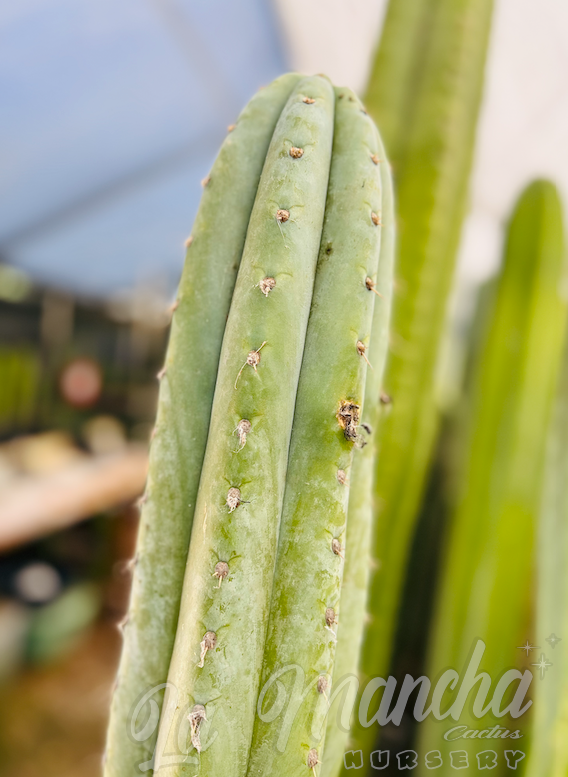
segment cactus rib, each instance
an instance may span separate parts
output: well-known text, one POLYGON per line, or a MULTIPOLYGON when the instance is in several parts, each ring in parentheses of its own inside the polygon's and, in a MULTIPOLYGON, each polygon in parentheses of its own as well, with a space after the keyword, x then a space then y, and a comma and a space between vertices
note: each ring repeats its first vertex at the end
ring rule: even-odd
POLYGON ((381 172, 371 159, 379 150, 376 130, 354 94, 348 89, 337 89, 333 153, 321 246, 295 410, 261 687, 268 684, 260 696, 248 771, 249 777, 279 773, 304 777, 308 768, 322 762, 325 731, 324 719, 328 706, 326 688, 331 684, 339 607, 349 487, 337 479, 339 469, 350 478, 353 459, 359 457, 367 432, 358 428, 364 400, 365 378, 371 372, 363 356, 369 343, 376 296, 367 290, 364 279, 377 276, 381 230, 371 216, 381 212, 381 172), (286 713, 277 721, 263 717, 263 709, 270 709, 284 688, 287 696, 286 713), (281 671, 278 689, 272 679, 281 671))
MULTIPOLYGON (((355 458, 351 472, 346 539, 346 554, 340 600, 341 623, 338 628, 338 637, 333 674, 333 689, 339 688, 342 681, 356 676, 367 603, 367 592, 371 561, 371 544, 373 513, 372 494, 376 449, 376 437, 379 424, 381 387, 387 353, 391 303, 395 240, 394 201, 390 169, 381 139, 377 132, 377 162, 380 166, 382 201, 381 211, 383 224, 377 278, 370 278, 381 297, 375 301, 369 356, 373 369, 366 374, 363 420, 372 430, 371 441, 355 458)), ((348 735, 337 724, 336 710, 332 703, 327 722, 326 740, 321 777, 333 777, 339 771, 348 735)), ((345 700, 346 708, 353 700, 353 688, 345 700)))
POLYGON ((293 91, 276 126, 259 185, 223 342, 206 453, 203 465, 180 610, 180 621, 168 676, 169 686, 160 725, 156 765, 173 777, 215 774, 236 777, 246 771, 257 699, 289 445, 295 401, 321 235, 332 148, 334 97, 331 85, 322 77, 304 78, 293 91), (226 561, 230 570, 220 589, 213 575, 217 561, 226 561), (242 418, 252 423, 242 449, 235 432, 242 418), (185 720, 196 704, 204 706, 206 717, 200 724, 185 720), (265 295, 259 284, 266 278, 275 279, 275 286, 265 295), (208 738, 212 723, 221 734, 209 743, 208 738), (304 149, 301 159, 289 155, 290 147, 304 149), (171 763, 168 756, 181 750, 183 754, 171 763), (198 740, 194 753, 183 755, 198 740))
MULTIPOLYGON (((466 462, 445 557, 434 618, 428 676, 435 677, 441 668, 464 666, 475 640, 482 639, 486 645, 481 668, 496 679, 505 669, 524 661, 517 647, 521 642, 530 606, 530 573, 542 487, 544 454, 556 383, 559 371, 566 320, 566 303, 560 289, 564 268, 561 208, 556 190, 548 181, 536 181, 523 192, 516 206, 508 230, 503 271, 499 279, 494 308, 477 369, 466 462)), ((422 744, 427 746, 434 741, 442 752, 451 745, 440 738, 439 722, 427 720, 422 731, 422 744)), ((462 714, 459 722, 474 728, 480 724, 470 712, 462 714)), ((483 727, 503 724, 492 712, 483 716, 483 727)))
POLYGON ((221 344, 249 219, 267 151, 276 123, 289 95, 301 76, 290 74, 277 79, 251 101, 240 115, 236 129, 227 137, 211 173, 211 183, 205 190, 188 247, 187 258, 180 285, 160 393, 155 436, 151 447, 149 473, 141 516, 128 619, 124 629, 124 641, 107 738, 104 777, 124 777, 140 773, 139 764, 151 764, 158 729, 143 741, 136 738, 146 722, 144 717, 132 718, 137 703, 145 693, 158 689, 151 697, 159 712, 176 630, 183 576, 202 462, 205 448, 221 344))

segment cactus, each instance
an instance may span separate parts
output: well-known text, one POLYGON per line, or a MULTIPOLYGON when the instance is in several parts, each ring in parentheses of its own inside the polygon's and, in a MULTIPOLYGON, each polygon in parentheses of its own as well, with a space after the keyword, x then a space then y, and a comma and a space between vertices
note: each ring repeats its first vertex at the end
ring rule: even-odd
MULTIPOLYGON (((353 465, 348 511, 349 517, 346 542, 350 552, 346 555, 341 594, 342 627, 338 632, 332 687, 337 688, 348 678, 356 676, 362 635, 365 619, 370 568, 370 549, 373 519, 373 505, 369 495, 372 491, 376 451, 376 445, 372 444, 365 447, 353 465)), ((381 167, 383 224, 377 285, 377 290, 383 299, 374 318, 369 358, 375 369, 368 374, 365 390, 365 420, 372 429, 377 429, 379 422, 379 402, 388 343, 395 237, 392 183, 384 149, 381 142, 379 154, 381 167)), ((335 774, 341 763, 348 734, 337 725, 337 717, 333 708, 327 722, 325 755, 321 773, 322 777, 335 774)), ((350 698, 346 696, 346 709, 349 705, 350 698)))
MULTIPOLYGON (((134 564, 131 600, 123 636, 124 643, 111 711, 105 761, 105 777, 122 777, 138 773, 136 764, 152 762, 156 734, 139 741, 132 735, 144 727, 144 718, 130 720, 143 691, 162 686, 166 681, 176 631, 183 576, 208 428, 223 335, 246 235, 246 231, 270 139, 282 108, 300 76, 286 75, 258 94, 243 111, 233 132, 228 135, 212 171, 188 244, 187 260, 180 284, 160 393, 155 435, 151 445, 149 474, 140 517, 140 529, 134 564)), ((161 706, 163 688, 152 697, 156 716, 161 706)))
MULTIPOLYGON (((531 574, 541 496, 547 432, 561 360, 567 308, 560 289, 565 268, 560 201, 553 184, 537 180, 524 191, 514 211, 508 230, 503 270, 497 284, 495 300, 473 378, 467 454, 445 554, 436 606, 427 676, 433 678, 444 668, 453 667, 460 671, 478 638, 487 644, 479 670, 488 672, 495 681, 509 667, 525 667, 530 661, 518 647, 526 640, 531 621, 531 574)), ((448 723, 429 719, 423 726, 420 747, 441 750, 442 758, 456 743, 447 743, 442 736, 448 723)), ((497 725, 523 730, 524 719, 506 721, 488 712, 480 721, 468 710, 461 715, 459 725, 490 729, 497 725)), ((492 740, 491 748, 500 752, 499 763, 506 764, 501 751, 511 747, 510 739, 492 740)), ((459 742, 459 749, 467 750, 477 741, 466 739, 459 742)), ((444 707, 456 696, 446 693, 444 707)))
MULTIPOLYGON (((370 620, 365 632, 360 667, 362 688, 370 678, 387 675, 409 547, 438 426, 435 398, 435 370, 467 194, 493 0, 392 0, 388 7, 383 34, 371 77, 366 102, 369 112, 384 130, 385 147, 392 161, 397 193, 397 218, 400 227, 390 352, 383 384, 386 402, 378 438, 379 455, 375 486, 377 525, 372 551, 376 561, 369 586, 370 620)), ((371 752, 376 737, 376 727, 365 728, 354 719, 350 748, 371 752)))
MULTIPOLYGON (((152 769, 169 777, 269 775, 280 769, 287 774, 308 775, 324 758, 325 726, 312 723, 326 711, 342 603, 341 590, 344 559, 349 557, 348 521, 356 467, 372 431, 366 420, 379 400, 376 379, 366 388, 369 361, 380 376, 385 351, 391 268, 380 250, 382 223, 393 229, 381 195, 389 174, 377 130, 351 91, 333 88, 326 78, 287 76, 260 93, 245 110, 211 171, 188 253, 165 366, 135 568, 134 586, 109 734, 105 775, 124 777, 152 769), (299 669, 307 696, 289 731, 286 716, 270 721, 276 688, 288 689, 290 708, 299 700, 290 676, 274 677, 290 663, 299 669), (153 728, 167 677, 154 761, 155 734, 135 746, 126 732, 153 728), (231 168, 242 154, 248 180, 231 168)), ((371 500, 370 483, 364 483, 364 499, 371 500)))
POLYGON ((568 445, 568 338, 565 344, 561 371, 547 447, 543 493, 538 530, 537 557, 537 609, 535 632, 553 663, 554 676, 546 678, 548 682, 538 683, 535 695, 530 758, 526 771, 528 777, 559 777, 568 773, 568 749, 566 745, 566 723, 568 715, 568 669, 565 649, 551 640, 545 646, 540 640, 568 633, 568 576, 566 570, 566 560, 568 553, 568 445))

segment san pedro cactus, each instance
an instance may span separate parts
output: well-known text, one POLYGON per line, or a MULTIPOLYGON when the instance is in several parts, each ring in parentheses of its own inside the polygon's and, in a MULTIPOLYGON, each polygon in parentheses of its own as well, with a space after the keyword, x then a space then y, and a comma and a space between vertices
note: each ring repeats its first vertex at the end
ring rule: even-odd
MULTIPOLYGON (((378 402, 378 383, 367 376, 381 373, 386 351, 386 333, 392 263, 383 265, 381 234, 392 229, 391 212, 383 206, 383 188, 391 185, 378 131, 350 89, 334 89, 325 77, 285 76, 260 93, 243 112, 211 171, 189 249, 165 365, 135 568, 134 586, 109 734, 105 775, 124 777, 153 769, 169 777, 270 775, 310 775, 324 759, 326 713, 341 622, 343 565, 350 556, 349 515, 354 484, 362 490, 359 499, 371 501, 371 482, 356 477, 358 462, 375 435, 369 420, 378 402), (159 714, 159 733, 133 745, 139 729, 152 729, 159 714), (160 694, 151 695, 157 686, 165 693, 160 716, 160 694), (278 710, 284 689, 287 710, 278 710)), ((361 635, 351 629, 354 651, 361 635)))
MULTIPOLYGON (((465 209, 492 9, 492 0, 391 0, 366 100, 369 112, 385 128, 384 141, 393 166, 397 194, 398 250, 390 353, 383 384, 385 405, 378 435, 379 456, 375 487, 377 524, 372 550, 376 563, 372 571, 369 595, 370 621, 366 629, 360 667, 361 688, 370 678, 387 675, 409 548, 438 425, 435 397, 435 373, 447 302, 465 209)), ((377 736, 377 726, 366 728, 354 717, 350 748, 370 754, 377 736)), ((369 717, 376 711, 372 703, 369 717)))
MULTIPOLYGON (((497 284, 495 298, 474 374, 466 460, 448 541, 437 600, 427 675, 432 678, 448 666, 461 671, 475 647, 477 673, 485 671, 496 682, 508 669, 527 669, 532 660, 519 648, 527 638, 535 640, 531 610, 536 534, 540 509, 547 434, 562 355, 567 308, 561 287, 565 269, 561 206, 554 185, 538 180, 524 191, 513 213, 508 230, 503 270, 497 284)), ((480 703, 463 711, 458 724, 474 729, 518 730, 525 739, 516 744, 509 738, 492 738, 491 747, 497 754, 498 771, 508 772, 503 752, 514 745, 526 753, 527 721, 522 717, 501 717, 494 706, 480 715, 480 703)), ((421 746, 426 750, 440 750, 446 766, 439 773, 453 773, 447 753, 457 745, 441 736, 448 728, 448 721, 429 719, 422 726, 421 746)), ((481 749, 475 738, 459 741, 460 750, 475 752, 481 749)), ((439 705, 446 710, 459 691, 446 691, 439 705)))
POLYGON ((559 635, 568 633, 568 576, 566 562, 568 553, 568 338, 564 350, 562 368, 556 394, 555 404, 547 447, 543 493, 538 531, 537 558, 537 612, 534 632, 552 664, 547 682, 538 683, 535 693, 530 758, 526 772, 529 777, 560 777, 568 773, 568 745, 566 739, 566 723, 568 719, 568 666, 566 652, 556 640, 559 635), (548 642, 541 643, 543 635, 548 642))

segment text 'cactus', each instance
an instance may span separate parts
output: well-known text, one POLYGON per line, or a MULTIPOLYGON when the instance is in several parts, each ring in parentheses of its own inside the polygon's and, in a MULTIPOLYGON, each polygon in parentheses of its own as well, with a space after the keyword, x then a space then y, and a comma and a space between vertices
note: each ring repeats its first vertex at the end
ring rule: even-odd
POLYGON ((133 572, 133 587, 107 741, 105 777, 122 777, 154 771, 172 777, 312 776, 323 765, 329 695, 341 667, 356 663, 363 619, 348 619, 352 607, 361 610, 364 591, 358 583, 357 549, 369 542, 376 417, 386 350, 392 276, 393 210, 389 168, 376 127, 351 90, 334 88, 326 78, 286 75, 261 91, 246 107, 229 134, 209 175, 188 248, 161 384, 159 406, 133 572))

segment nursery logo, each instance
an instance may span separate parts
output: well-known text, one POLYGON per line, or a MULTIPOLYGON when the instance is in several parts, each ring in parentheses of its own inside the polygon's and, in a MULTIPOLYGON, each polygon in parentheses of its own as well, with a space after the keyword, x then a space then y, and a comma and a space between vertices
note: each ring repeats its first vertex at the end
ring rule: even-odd
MULTIPOLYGON (((461 674, 453 668, 446 669, 433 682, 426 676, 415 678, 407 674, 399 687, 395 677, 374 677, 361 689, 356 675, 346 675, 331 686, 331 678, 322 674, 307 682, 304 670, 299 665, 288 665, 273 673, 260 690, 257 706, 259 725, 276 726, 275 749, 281 753, 285 752, 295 725, 308 726, 314 743, 321 742, 329 714, 335 714, 338 730, 348 734, 355 715, 361 727, 399 725, 410 704, 414 720, 421 723, 428 718, 449 723, 442 737, 447 742, 456 742, 456 748, 448 752, 436 750, 421 754, 413 750, 392 753, 387 750, 377 750, 366 755, 360 750, 350 750, 344 754, 345 769, 361 769, 369 759, 373 769, 384 769, 395 764, 399 770, 413 769, 421 762, 429 769, 436 769, 445 762, 454 769, 465 769, 474 756, 459 746, 459 740, 480 740, 478 744, 491 745, 490 740, 506 740, 512 748, 499 753, 488 747, 475 755, 478 769, 492 769, 503 757, 509 769, 515 769, 526 754, 513 746, 524 735, 513 725, 472 728, 459 722, 467 706, 467 719, 481 720, 487 715, 517 721, 533 704, 527 696, 535 675, 543 680, 552 664, 542 648, 529 642, 518 647, 529 659, 534 651, 538 660, 529 662, 534 669, 508 669, 495 679, 479 669, 486 647, 482 640, 477 640, 473 646, 469 659, 461 674), (452 692, 452 702, 448 707, 448 692, 452 692)), ((151 689, 139 699, 130 716, 130 735, 133 741, 142 742, 154 739, 160 722, 160 734, 154 757, 138 766, 142 773, 181 763, 198 765, 200 753, 208 749, 219 734, 215 727, 215 714, 219 699, 208 702, 206 706, 181 703, 177 690, 170 682, 151 689), (165 698, 161 713, 156 699, 164 692, 165 698)), ((553 649, 562 640, 552 633, 546 640, 553 649)))

